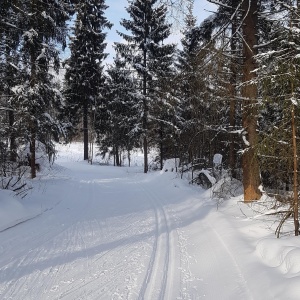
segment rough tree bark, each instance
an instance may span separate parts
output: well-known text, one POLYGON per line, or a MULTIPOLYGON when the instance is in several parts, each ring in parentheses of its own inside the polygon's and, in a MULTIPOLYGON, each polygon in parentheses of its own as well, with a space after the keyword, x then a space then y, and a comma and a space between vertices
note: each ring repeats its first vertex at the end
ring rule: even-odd
POLYGON ((256 53, 255 45, 257 44, 257 18, 258 0, 243 0, 242 7, 244 17, 242 18, 243 22, 243 81, 244 85, 242 89, 242 95, 243 101, 242 105, 243 109, 242 118, 242 123, 244 131, 244 151, 242 160, 244 195, 244 202, 259 200, 261 196, 261 191, 259 190, 260 182, 259 164, 255 149, 257 142, 257 88, 256 84, 250 82, 256 77, 255 71, 256 67, 254 56, 256 53))

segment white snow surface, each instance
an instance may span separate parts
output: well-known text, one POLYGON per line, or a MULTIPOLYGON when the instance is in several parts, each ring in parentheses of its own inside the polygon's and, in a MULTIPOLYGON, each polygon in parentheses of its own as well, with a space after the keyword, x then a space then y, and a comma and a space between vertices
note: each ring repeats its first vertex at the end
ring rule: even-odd
POLYGON ((24 199, 17 199, 7 191, 0 190, 0 299, 27 300, 63 299, 67 300, 118 299, 167 299, 171 300, 182 299, 237 300, 300 299, 300 239, 293 236, 275 239, 271 220, 261 217, 257 218, 252 207, 242 202, 242 195, 217 204, 212 197, 212 190, 205 191, 189 184, 174 172, 153 172, 143 174, 136 158, 134 167, 116 167, 97 164, 90 165, 82 160, 80 144, 59 147, 59 157, 51 172, 42 172, 32 181, 33 191, 24 199))

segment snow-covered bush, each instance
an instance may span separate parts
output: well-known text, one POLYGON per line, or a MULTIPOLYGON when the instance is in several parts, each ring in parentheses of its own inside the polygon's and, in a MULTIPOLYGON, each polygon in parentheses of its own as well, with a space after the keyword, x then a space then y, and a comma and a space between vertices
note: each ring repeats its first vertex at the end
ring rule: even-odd
POLYGON ((164 163, 163 167, 162 172, 174 172, 178 171, 178 169, 180 161, 178 158, 170 158, 172 159, 167 159, 164 163))

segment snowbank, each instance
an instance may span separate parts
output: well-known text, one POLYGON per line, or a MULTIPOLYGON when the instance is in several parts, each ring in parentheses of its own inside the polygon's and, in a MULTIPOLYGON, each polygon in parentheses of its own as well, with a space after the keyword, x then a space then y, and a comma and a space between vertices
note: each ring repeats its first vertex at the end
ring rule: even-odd
MULTIPOLYGON (((95 294, 107 288, 109 293, 116 295, 129 277, 133 279, 132 287, 128 282, 124 289, 138 291, 142 298, 148 293, 148 276, 144 281, 139 276, 145 272, 152 273, 152 286, 159 286, 161 281, 165 287, 166 299, 219 299, 221 294, 224 300, 253 299, 257 300, 274 299, 299 299, 300 289, 300 239, 296 237, 274 238, 275 217, 267 214, 273 206, 266 198, 253 204, 245 204, 242 197, 240 183, 223 178, 209 190, 204 191, 198 186, 188 184, 189 180, 182 180, 174 171, 179 161, 172 159, 166 161, 163 171, 144 174, 137 168, 115 168, 108 166, 90 165, 82 161, 82 145, 78 143, 71 145, 59 145, 59 161, 47 175, 45 171, 38 173, 38 178, 31 181, 33 188, 25 199, 19 199, 8 190, 0 190, 0 242, 2 282, 0 293, 4 291, 19 293, 17 299, 25 299, 22 288, 14 290, 15 283, 23 287, 25 280, 31 289, 32 299, 37 299, 37 294, 44 293, 54 299, 61 291, 54 289, 58 285, 62 289, 78 292, 78 286, 84 289, 85 281, 90 283, 95 294), (21 240, 32 228, 35 248, 21 240), (156 277, 163 265, 169 277, 156 277), (116 284, 116 291, 105 283, 109 279, 116 284), (30 222, 8 230, 3 230, 33 218, 30 222), (15 236, 15 243, 20 242, 22 248, 11 242, 11 231, 15 236), (179 289, 183 298, 171 297, 179 289), (74 282, 64 281, 67 273, 74 282), (16 274, 16 264, 21 269, 23 273, 16 274), (12 256, 14 261, 7 268, 12 256), (91 279, 90 274, 99 276, 91 279), (137 255, 130 260, 132 253, 137 255), (148 272, 144 266, 149 266, 148 272)), ((131 158, 139 164, 141 154, 131 158)), ((92 299, 112 299, 105 296, 96 297, 92 299)), ((155 296, 143 299, 159 299, 155 296)))
POLYGON ((15 197, 11 191, 5 190, 0 189, 0 231, 2 231, 8 228, 16 225, 29 219, 33 217, 37 214, 36 210, 31 210, 27 208, 15 197))
POLYGON ((292 277, 300 275, 300 242, 299 238, 291 237, 287 238, 283 238, 279 239, 273 238, 266 238, 259 241, 257 245, 256 250, 257 255, 261 258, 264 263, 270 267, 275 268, 287 277, 292 277))
POLYGON ((284 237, 279 239, 275 238, 264 238, 259 241, 256 247, 256 253, 264 264, 268 267, 269 271, 268 272, 271 279, 272 277, 272 288, 277 299, 299 299, 300 289, 299 285, 300 277, 300 242, 299 237, 284 237))

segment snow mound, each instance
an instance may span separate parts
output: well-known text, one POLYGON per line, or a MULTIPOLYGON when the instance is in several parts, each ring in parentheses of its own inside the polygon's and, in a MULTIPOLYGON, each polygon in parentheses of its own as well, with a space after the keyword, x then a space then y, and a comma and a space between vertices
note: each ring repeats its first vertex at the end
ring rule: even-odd
POLYGON ((217 198, 229 199, 232 197, 236 197, 242 194, 243 194, 243 190, 242 183, 236 179, 228 176, 225 176, 222 178, 214 184, 212 188, 213 196, 217 198))
POLYGON ((16 225, 32 217, 32 214, 14 197, 12 192, 8 190, 6 190, 0 189, 0 231, 2 231, 8 228, 16 225))
POLYGON ((173 172, 177 170, 175 169, 179 167, 180 160, 177 158, 173 158, 171 159, 167 159, 164 163, 163 169, 162 169, 161 173, 168 172, 173 172))
POLYGON ((293 277, 296 275, 300 275, 300 243, 299 239, 294 238, 282 239, 271 238, 267 238, 259 241, 256 247, 256 252, 260 257, 266 265, 277 269, 288 277, 293 277))

